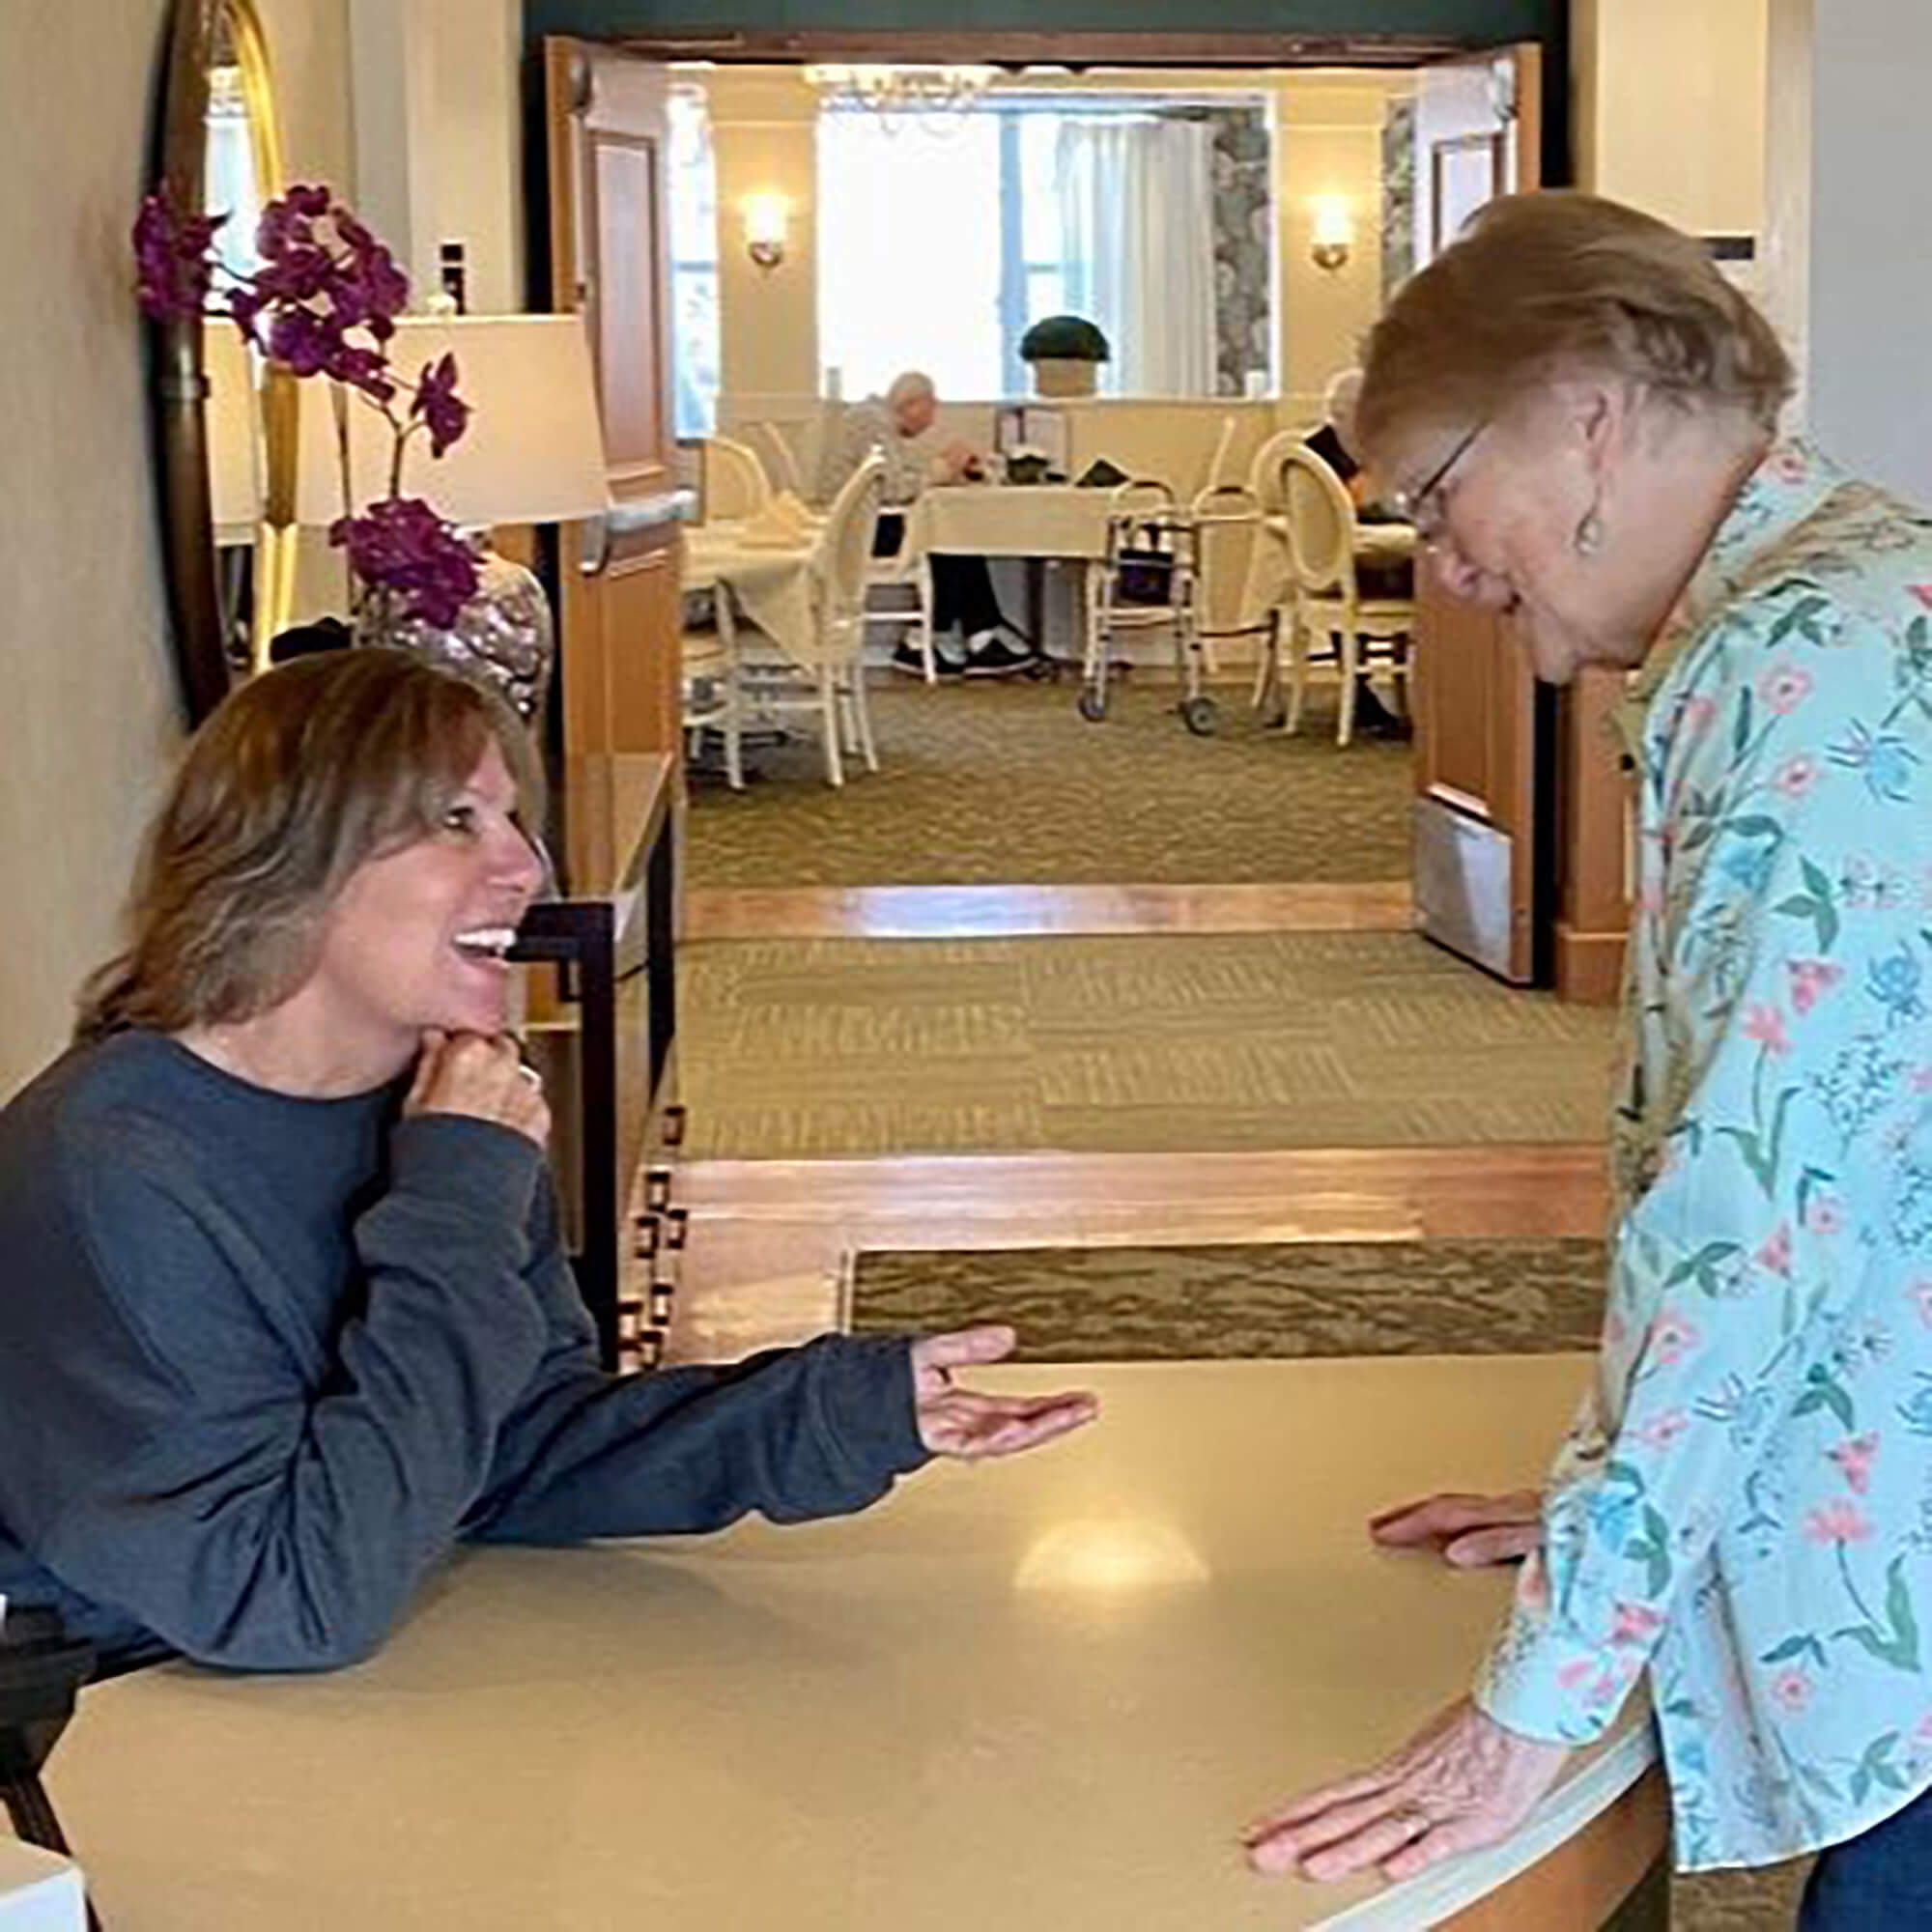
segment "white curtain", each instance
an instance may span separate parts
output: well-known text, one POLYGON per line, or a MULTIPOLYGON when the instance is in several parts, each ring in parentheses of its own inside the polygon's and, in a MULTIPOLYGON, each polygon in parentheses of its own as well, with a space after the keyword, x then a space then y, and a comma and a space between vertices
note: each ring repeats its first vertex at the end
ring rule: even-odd
POLYGON ((1204 123, 1170 119, 1068 118, 1062 126, 1057 148, 1069 309, 1095 322, 1108 337, 1114 359, 1100 371, 1103 389, 1126 395, 1212 396, 1216 389, 1210 131, 1204 123))

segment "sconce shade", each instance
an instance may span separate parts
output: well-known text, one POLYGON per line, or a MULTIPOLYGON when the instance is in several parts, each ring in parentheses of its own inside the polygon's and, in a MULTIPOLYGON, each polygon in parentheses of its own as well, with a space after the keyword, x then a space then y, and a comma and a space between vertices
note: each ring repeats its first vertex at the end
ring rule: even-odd
MULTIPOLYGON (((392 367, 411 380, 448 352, 458 364, 457 391, 472 410, 465 434, 440 459, 432 457, 425 435, 411 438, 403 471, 402 494, 423 497, 448 522, 464 528, 500 524, 563 522, 603 512, 609 502, 608 471, 588 346, 581 317, 573 314, 402 319, 387 349, 392 367)), ((297 520, 325 527, 344 513, 332 384, 312 378, 302 383, 297 520)), ((351 393, 349 403, 351 500, 356 512, 388 491, 392 438, 386 421, 364 398, 351 393)))
POLYGON ((1354 238, 1352 214, 1348 200, 1341 195, 1317 196, 1311 204, 1312 225, 1309 254, 1317 266, 1329 270, 1340 269, 1349 262, 1354 238))
POLYGON ((789 206, 785 196, 775 191, 748 195, 742 206, 743 228, 747 250, 753 262, 762 268, 776 267, 783 259, 788 236, 789 206))

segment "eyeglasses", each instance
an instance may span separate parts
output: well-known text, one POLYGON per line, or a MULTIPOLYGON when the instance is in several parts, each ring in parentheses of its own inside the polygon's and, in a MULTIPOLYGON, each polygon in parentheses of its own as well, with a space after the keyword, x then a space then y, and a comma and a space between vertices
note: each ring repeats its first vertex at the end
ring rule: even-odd
POLYGON ((1398 513, 1414 526, 1418 543, 1432 545, 1439 541, 1443 532, 1443 506, 1438 496, 1454 469, 1489 425, 1490 417, 1479 421, 1458 440, 1442 463, 1415 490, 1395 493, 1393 501, 1398 513))

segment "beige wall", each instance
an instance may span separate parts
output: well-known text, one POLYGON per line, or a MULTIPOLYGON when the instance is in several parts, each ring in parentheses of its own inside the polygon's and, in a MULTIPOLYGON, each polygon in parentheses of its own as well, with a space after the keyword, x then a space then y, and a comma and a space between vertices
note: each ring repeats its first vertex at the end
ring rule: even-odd
POLYGON ((136 319, 129 292, 128 235, 143 183, 145 132, 164 0, 11 0, 28 14, 31 56, 0 63, 0 255, 13 267, 0 283, 0 418, 8 427, 0 452, 0 688, 8 710, 6 750, 0 756, 0 902, 8 905, 7 943, 0 951, 0 1095, 13 1092, 66 1037, 77 980, 108 951, 140 829, 181 735, 163 625, 136 319))
POLYGON ((313 66, 280 63, 292 115, 315 116, 353 131, 355 204, 410 272, 419 307, 438 287, 439 247, 446 240, 465 243, 469 309, 477 313, 512 312, 523 306, 519 0, 276 0, 289 42, 317 35, 324 59, 313 66), (347 23, 338 45, 335 18, 347 23), (318 34, 316 16, 328 20, 318 34))
POLYGON ((327 183, 354 201, 356 192, 350 64, 349 0, 255 0, 273 72, 287 165, 293 181, 327 183))
POLYGON ((1919 0, 1839 0, 1815 8, 1809 0, 1776 0, 1774 94, 1781 110, 1772 128, 1771 170, 1778 219, 1794 227, 1775 237, 1770 258, 1779 272, 1775 311, 1805 349, 1803 404, 1808 427, 1827 450, 1856 470, 1932 506, 1932 400, 1928 399, 1925 317, 1932 308, 1932 258, 1920 241, 1932 223, 1932 179, 1922 161, 1923 75, 1932 69, 1932 11, 1919 0))
POLYGON ((1577 185, 1644 209, 1695 234, 1758 235, 1764 223, 1765 97, 1768 0, 1577 0, 1573 10, 1573 75, 1577 112, 1577 185))
POLYGON ((797 68, 745 68, 717 71, 705 76, 717 174, 722 383, 724 392, 744 399, 753 414, 763 413, 753 399, 815 394, 819 384, 817 334, 815 94, 797 68), (785 261, 771 270, 760 270, 747 255, 743 236, 743 205, 749 195, 781 192, 790 207, 785 261))
POLYGON ((1322 387, 1329 375, 1357 361, 1360 341, 1380 310, 1382 129, 1392 82, 1380 75, 1284 75, 1276 85, 1275 177, 1278 262, 1282 287, 1277 306, 1279 388, 1297 417, 1317 418, 1322 387), (1323 271, 1310 261, 1314 200, 1322 196, 1340 196, 1353 215, 1354 237, 1350 259, 1341 270, 1323 271))
MULTIPOLYGON (((1312 409, 1327 375, 1353 360, 1357 342, 1377 313, 1379 298, 1381 129, 1390 89, 1407 87, 1407 77, 1321 72, 1265 75, 1173 71, 1154 76, 1095 75, 1088 86, 1113 94, 1131 87, 1271 93, 1276 124, 1278 250, 1283 288, 1276 303, 1281 387, 1297 410, 1312 409), (1350 264, 1332 274, 1315 268, 1307 255, 1316 196, 1346 198, 1356 221, 1350 264)), ((801 398, 815 395, 820 378, 816 306, 814 94, 795 68, 741 68, 706 73, 718 174, 723 386, 735 417, 792 417, 801 398), (748 193, 782 191, 792 207, 786 262, 768 273, 750 263, 743 246, 742 205, 748 193)))

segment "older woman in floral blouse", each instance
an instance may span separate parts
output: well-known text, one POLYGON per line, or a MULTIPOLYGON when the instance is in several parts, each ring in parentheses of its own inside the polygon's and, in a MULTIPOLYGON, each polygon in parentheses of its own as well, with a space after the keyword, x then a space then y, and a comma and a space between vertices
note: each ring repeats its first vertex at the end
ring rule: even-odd
POLYGON ((1372 337, 1358 432, 1377 473, 1400 485, 1452 591, 1515 613, 1540 677, 1561 685, 1586 664, 1637 670, 1638 838, 1607 1309, 1595 1385, 1540 1497, 1435 1499, 1376 1525, 1384 1542, 1444 1541, 1454 1561, 1525 1554, 1513 1606, 1467 1698, 1375 1771, 1307 1796, 1249 1831, 1254 1864, 1323 1879, 1372 1863, 1397 1878, 1508 1832, 1633 1693, 1654 1709, 1672 1792, 1677 1857, 1686 1868, 1764 1863, 1821 1849, 1801 1921, 1813 1932, 1932 1922, 1932 521, 1774 432, 1791 372, 1772 330, 1686 237, 1613 203, 1555 194, 1501 201, 1400 294, 1372 337))

